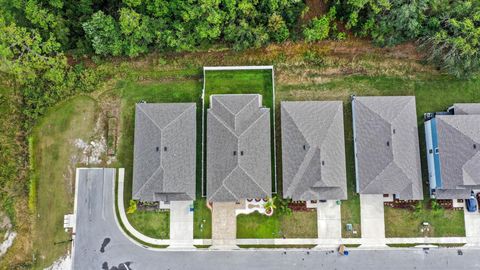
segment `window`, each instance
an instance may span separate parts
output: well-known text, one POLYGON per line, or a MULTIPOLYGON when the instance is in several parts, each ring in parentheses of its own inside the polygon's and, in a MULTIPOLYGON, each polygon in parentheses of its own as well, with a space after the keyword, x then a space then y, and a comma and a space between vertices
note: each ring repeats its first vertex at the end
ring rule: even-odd
POLYGON ((432 154, 433 152, 433 150, 431 149, 429 149, 429 154, 432 154))
POLYGON ((438 154, 439 153, 439 149, 437 148, 435 148, 435 154, 438 154))

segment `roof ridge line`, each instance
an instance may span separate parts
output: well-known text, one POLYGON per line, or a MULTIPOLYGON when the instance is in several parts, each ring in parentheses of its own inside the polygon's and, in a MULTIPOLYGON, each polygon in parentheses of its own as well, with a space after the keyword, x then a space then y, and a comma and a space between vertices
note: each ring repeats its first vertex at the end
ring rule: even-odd
POLYGON ((243 172, 244 170, 244 172, 258 187, 263 191, 265 192, 264 193, 268 195, 270 194, 272 193, 270 193, 266 191, 265 191, 263 187, 259 185, 257 181, 242 167, 241 168, 240 162, 238 166, 243 172))
POLYGON ((236 137, 236 139, 239 139, 239 135, 238 137, 233 130, 219 117, 214 113, 211 111, 210 110, 210 114, 214 116, 226 129, 236 137))
POLYGON ((254 101, 256 101, 256 97, 255 99, 256 96, 254 96, 254 98, 248 102, 235 114, 234 115, 235 120, 237 116, 237 115, 241 113, 248 105, 254 101))
POLYGON ((315 148, 319 148, 317 147, 310 147, 302 162, 293 179, 292 182, 287 189, 287 194, 291 192, 289 192, 293 187, 297 186, 292 183, 297 183, 301 180, 304 173, 315 153, 315 148), (300 168, 303 168, 301 176, 298 176, 300 172, 300 168), (308 159, 307 161, 307 157, 311 157, 308 159), (304 166, 305 163, 309 163, 305 165, 304 166))
MULTIPOLYGON (((392 120, 392 124, 402 113, 402 112, 406 110, 408 106, 412 101, 415 102, 415 98, 412 99, 405 104, 405 105, 397 114, 392 120)), ((415 115, 416 113, 416 106, 415 108, 415 115)))
POLYGON ((311 146, 309 141, 307 139, 304 134, 301 130, 292 116, 288 110, 284 107, 283 107, 288 116, 293 121, 291 121, 300 133, 305 141, 307 142, 309 146, 311 146))
MULTIPOLYGON (((320 147, 322 147, 325 141, 325 139, 331 131, 331 128, 332 126, 335 122, 336 117, 338 117, 338 115, 342 115, 343 118, 343 115, 339 113, 340 111, 338 108, 336 112, 334 115, 334 117, 332 117, 330 122, 327 128, 327 131, 326 136, 325 136, 320 144, 320 147)), ((341 108, 341 107, 342 106, 338 107, 341 108)))
MULTIPOLYGON (((150 176, 144 183, 141 187, 137 192, 135 195, 139 194, 140 193, 141 193, 146 185, 146 184, 150 182, 153 176, 159 169, 163 169, 164 168, 160 165, 150 176)), ((162 182, 162 187, 163 187, 163 183, 162 182)), ((165 181, 161 181, 163 182, 165 181)))
MULTIPOLYGON (((225 187, 227 190, 228 191, 234 196, 232 197, 237 197, 227 188, 226 187, 224 183, 225 179, 227 179, 233 172, 238 166, 238 161, 237 164, 232 170, 226 177, 222 179, 222 183, 221 186, 225 187)), ((211 198, 215 196, 217 192, 221 189, 219 188, 209 197, 211 198)))
POLYGON ((163 129, 161 128, 160 127, 156 122, 140 107, 142 106, 138 106, 137 104, 137 109, 138 107, 148 119, 157 127, 160 132, 163 129))
MULTIPOLYGON (((217 99, 214 99, 219 103, 229 112, 234 116, 235 116, 235 112, 234 114, 224 103, 217 99)), ((215 96, 214 94, 213 96, 215 96)))
MULTIPOLYGON (((460 133, 474 142, 480 144, 480 141, 478 141, 467 134, 461 130, 447 122, 447 121, 442 120, 443 117, 442 117, 440 118, 439 118, 442 122, 451 127, 460 133)), ((456 116, 454 115, 446 115, 449 116, 456 116)), ((474 116, 472 115, 466 115, 467 116, 474 116)), ((465 116, 465 115, 461 115, 461 116, 465 116)))
MULTIPOLYGON (((262 118, 265 114, 266 113, 261 113, 259 117, 253 122, 251 123, 249 127, 242 132, 238 137, 239 138, 245 133, 252 128, 252 126, 262 118)), ((269 123, 269 129, 271 128, 270 125, 272 123, 269 123)), ((268 114, 270 113, 266 114, 266 115, 270 115, 268 114)), ((270 131, 269 133, 271 133, 270 131)), ((271 137, 271 134, 270 135, 271 137)))
POLYGON ((388 167, 393 163, 394 163, 394 159, 392 159, 392 161, 384 167, 382 171, 376 175, 377 176, 362 189, 363 190, 367 189, 372 183, 377 181, 378 180, 378 176, 382 174, 386 169, 388 167))
POLYGON ((162 129, 160 129, 161 131, 166 129, 172 124, 182 117, 182 116, 196 103, 192 104, 192 106, 185 108, 186 109, 175 118, 171 121, 162 129))
POLYGON ((391 125, 391 122, 386 119, 380 114, 373 110, 368 106, 357 99, 356 98, 356 102, 358 102, 368 110, 379 117, 383 120, 391 125))

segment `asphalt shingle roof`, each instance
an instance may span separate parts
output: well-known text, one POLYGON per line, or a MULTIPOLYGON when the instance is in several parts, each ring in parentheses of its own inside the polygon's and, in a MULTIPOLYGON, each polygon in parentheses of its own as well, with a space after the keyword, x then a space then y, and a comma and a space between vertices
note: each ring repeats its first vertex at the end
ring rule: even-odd
POLYGON ((196 140, 196 103, 172 103, 152 104, 142 103, 136 105, 135 124, 134 150, 133 188, 132 193, 134 199, 144 201, 162 201, 195 200, 196 140))
POLYGON ((480 115, 463 115, 436 115, 436 122, 438 141, 438 149, 440 157, 440 163, 442 183, 442 188, 436 191, 436 197, 440 199, 469 198, 471 189, 476 188, 480 188, 480 115))
POLYGON ((454 114, 457 115, 480 115, 480 103, 458 103, 454 104, 454 114))
POLYGON ((358 192, 364 194, 395 194, 400 199, 409 199, 418 200, 423 199, 422 181, 421 174, 418 133, 415 102, 415 96, 384 96, 382 97, 354 97, 352 102, 355 139, 357 187, 358 192))
POLYGON ((263 198, 271 195, 271 176, 270 109, 261 107, 261 95, 253 94, 246 95, 211 95, 210 100, 210 107, 207 112, 207 196, 209 201, 237 201, 248 198, 263 198))
POLYGON ((343 107, 341 101, 306 101, 302 102, 281 102, 281 113, 283 185, 283 196, 302 201, 315 200, 332 200, 347 199, 346 178, 345 151, 343 116, 343 107))

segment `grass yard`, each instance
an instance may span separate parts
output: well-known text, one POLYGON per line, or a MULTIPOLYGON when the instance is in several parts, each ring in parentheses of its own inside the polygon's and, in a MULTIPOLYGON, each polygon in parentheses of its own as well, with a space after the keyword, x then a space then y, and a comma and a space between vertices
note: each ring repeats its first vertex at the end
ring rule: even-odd
POLYGON ((248 215, 237 215, 237 238, 317 238, 317 216, 315 211, 310 212, 292 212, 290 215, 274 213, 274 215, 270 217, 255 212, 248 215))
POLYGON ((417 212, 412 210, 402 209, 396 209, 389 207, 385 207, 385 217, 386 237, 438 237, 465 236, 464 219, 463 211, 448 211, 444 210, 437 213, 430 210, 426 210, 426 205, 425 208, 417 212), (428 231, 421 232, 422 222, 427 222, 431 225, 431 229, 428 231))
POLYGON ((137 211, 132 214, 127 214, 127 217, 131 225, 144 235, 154 238, 159 239, 169 239, 170 217, 169 211, 162 211, 158 212, 152 211, 137 211))
POLYGON ((197 199, 194 203, 194 239, 211 239, 212 236, 211 211, 206 205, 206 199, 197 199))
POLYGON ((35 175, 37 179, 37 192, 36 209, 33 236, 32 240, 35 257, 35 268, 42 269, 49 266, 69 249, 71 244, 70 237, 63 229, 63 221, 64 215, 73 212, 74 190, 74 170, 75 162, 72 163, 71 157, 75 154, 74 139, 79 138, 87 142, 94 130, 96 109, 96 102, 89 97, 79 96, 52 108, 40 121, 33 131, 35 175))

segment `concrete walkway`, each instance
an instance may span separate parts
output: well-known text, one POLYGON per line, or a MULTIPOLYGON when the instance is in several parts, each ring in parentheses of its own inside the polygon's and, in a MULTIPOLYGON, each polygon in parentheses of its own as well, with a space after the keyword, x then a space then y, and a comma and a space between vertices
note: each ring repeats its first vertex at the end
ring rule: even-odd
POLYGON ((384 200, 383 195, 373 194, 360 194, 360 199, 361 229, 362 239, 364 240, 364 244, 370 246, 383 246, 386 244, 385 239, 385 233, 384 210, 384 200))
POLYGON ((236 214, 235 212, 236 206, 235 202, 214 202, 212 209, 212 248, 217 249, 227 249, 236 248, 236 214))
POLYGON ((193 211, 190 211, 190 209, 193 205, 193 201, 171 201, 170 204, 170 244, 169 248, 192 249, 194 248, 193 243, 193 211))
POLYGON ((318 235, 319 241, 323 241, 331 239, 339 241, 341 238, 341 206, 337 204, 335 200, 329 200, 326 202, 321 202, 317 203, 317 225, 318 235))

